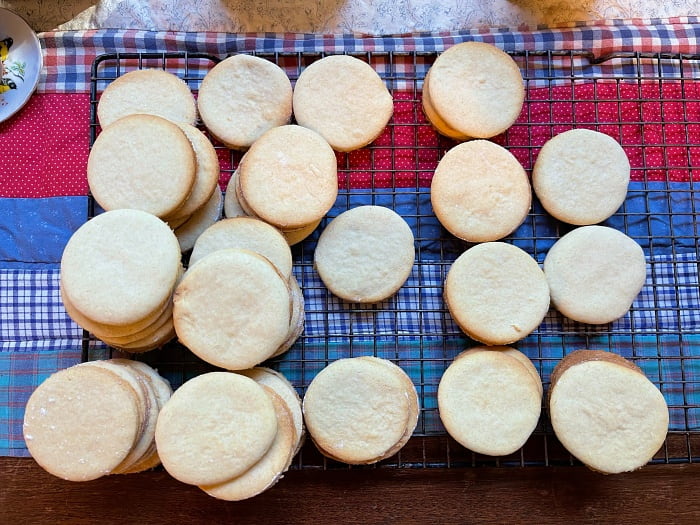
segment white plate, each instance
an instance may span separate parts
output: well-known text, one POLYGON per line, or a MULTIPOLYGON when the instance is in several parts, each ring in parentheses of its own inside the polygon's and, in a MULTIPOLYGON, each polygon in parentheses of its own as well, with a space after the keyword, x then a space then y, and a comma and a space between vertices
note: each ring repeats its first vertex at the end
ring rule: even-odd
POLYGON ((0 53, 4 59, 2 76, 0 80, 0 122, 6 120, 22 108, 35 90, 42 69, 43 59, 40 44, 36 34, 22 18, 14 13, 4 8, 0 8, 0 53), (8 39, 12 40, 11 46, 7 49, 8 39))

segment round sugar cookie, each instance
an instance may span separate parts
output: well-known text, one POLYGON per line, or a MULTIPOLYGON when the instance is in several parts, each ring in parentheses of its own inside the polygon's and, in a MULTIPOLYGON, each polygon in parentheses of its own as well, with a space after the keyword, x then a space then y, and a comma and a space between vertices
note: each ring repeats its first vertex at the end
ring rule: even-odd
POLYGON ((110 371, 95 367, 75 366, 57 372, 40 384, 30 397, 25 408, 23 434, 28 450, 40 466, 55 476, 72 481, 89 481, 111 473, 128 455, 137 439, 141 426, 138 401, 135 391, 126 381, 110 371))
POLYGON ((338 189, 336 156, 330 146, 318 133, 300 126, 288 125, 272 129, 259 138, 246 154, 239 167, 239 202, 249 215, 253 215, 284 230, 304 228, 323 217, 336 201, 338 189))
POLYGON ((576 228, 563 236, 551 247, 545 258, 544 270, 550 289, 552 304, 559 312, 573 320, 591 324, 605 324, 624 316, 643 287, 646 279, 646 262, 643 250, 638 243, 623 233, 608 227, 594 225, 576 228))
POLYGON ((556 436, 568 451, 591 469, 608 474, 632 471, 644 466, 662 446, 668 430, 669 420, 669 411, 664 397, 658 389, 636 366, 622 358, 608 352, 585 350, 579 350, 567 355, 554 369, 549 395, 549 415, 556 436))
POLYGON ((330 55, 314 62, 303 70, 294 86, 293 105, 295 118, 298 124, 316 131, 336 150, 345 152, 358 149, 370 143, 379 136, 386 126, 393 113, 393 99, 383 81, 374 69, 367 63, 357 58, 346 55, 330 55))
POLYGON ((158 69, 144 69, 131 71, 122 75, 109 84, 100 97, 97 109, 98 120, 102 129, 123 117, 134 114, 154 114, 175 122, 182 122, 193 125, 197 117, 195 100, 187 84, 174 74, 158 69))
POLYGON ((422 94, 422 105, 423 111, 428 120, 437 131, 443 135, 459 141, 469 140, 471 137, 449 127, 434 108, 430 98, 429 82, 430 74, 430 70, 428 70, 424 79, 422 94))
POLYGON ((303 412, 309 434, 322 452, 346 463, 361 464, 378 461, 402 439, 406 431, 410 417, 410 408, 405 384, 399 376, 380 364, 359 358, 346 358, 335 361, 319 372, 309 385, 303 400, 303 412))
POLYGON ((273 226, 263 221, 250 217, 237 217, 220 220, 209 227, 197 238, 190 259, 190 265, 194 264, 209 254, 220 249, 233 248, 240 248, 252 251, 264 256, 272 262, 283 277, 287 279, 291 276, 292 266, 292 256, 290 248, 282 234, 273 226))
POLYGON ((173 477, 185 483, 203 485, 222 483, 244 473, 259 461, 271 446, 277 433, 277 419, 271 398, 255 381, 241 375, 225 372, 210 372, 198 376, 188 381, 175 391, 170 399, 161 410, 156 424, 156 439, 157 449, 164 467, 173 477))
POLYGON ((426 113, 430 120, 431 112, 438 115, 445 126, 435 127, 441 132, 446 128, 453 131, 453 138, 488 138, 502 133, 514 123, 521 112, 525 94, 522 76, 516 63, 509 55, 490 44, 478 42, 465 42, 450 47, 437 58, 429 70, 429 83, 423 88, 423 100, 429 99, 429 109, 426 113))
POLYGON ((444 372, 438 388, 438 405, 440 418, 449 434, 466 448, 478 453, 494 456, 508 455, 522 447, 534 430, 539 420, 541 409, 541 393, 527 367, 514 357, 498 351, 483 350, 468 353, 457 358, 444 372))
POLYGON ((158 116, 141 114, 135 114, 123 118, 102 130, 95 141, 88 157, 87 171, 88 183, 93 196, 104 210, 127 208, 144 210, 160 217, 169 216, 184 203, 190 194, 195 180, 196 161, 194 151, 184 132, 174 123, 158 116))
POLYGON ((469 337, 488 345, 506 345, 524 338, 537 328, 548 311, 550 297, 546 278, 535 260, 524 251, 512 245, 499 242, 478 244, 469 249, 455 260, 448 272, 444 288, 444 299, 454 320, 469 337))
POLYGON ((484 242, 497 240, 507 236, 523 223, 531 206, 531 190, 528 178, 523 168, 515 157, 503 147, 484 139, 460 144, 449 150, 439 162, 431 183, 431 201, 435 214, 442 225, 451 233, 461 239, 472 242, 484 242))
POLYGON ((167 225, 156 217, 143 211, 125 209, 105 212, 88 221, 73 234, 67 243, 61 259, 61 291, 79 312, 98 323, 117 325, 127 325, 135 323, 151 315, 153 321, 167 305, 181 268, 179 247, 176 237, 167 225))
POLYGON ((265 257, 250 251, 230 248, 213 252, 189 268, 174 294, 174 325, 179 340, 200 358, 214 365, 232 370, 241 370, 253 367, 273 355, 288 336, 292 311, 290 291, 286 280, 265 257))
POLYGON ((277 420, 277 432, 274 440, 269 449, 261 459, 243 474, 221 484, 202 486, 201 489, 211 496, 228 501, 239 501, 253 497, 272 487, 288 469, 291 463, 296 443, 296 432, 292 415, 286 403, 275 390, 263 384, 263 388, 272 400, 277 420))
POLYGON ((194 184, 189 195, 183 204, 167 219, 176 219, 191 216, 208 203, 217 188, 220 172, 219 160, 213 145, 202 131, 188 124, 178 123, 180 128, 189 140, 195 155, 196 167, 194 184))
POLYGON ((237 149, 246 149, 265 132, 274 127, 286 124, 290 121, 292 113, 292 88, 290 80, 282 69, 271 61, 250 55, 239 54, 227 58, 212 68, 203 79, 199 90, 197 102, 200 115, 205 125, 216 138, 230 148, 237 149))
POLYGON ((412 270, 415 256, 414 237, 410 228, 404 219, 394 211, 385 207, 368 205, 354 208, 341 213, 328 224, 319 238, 314 255, 314 265, 321 279, 333 294, 348 301, 354 302, 371 303, 378 302, 394 294, 407 280, 412 270))
POLYGON ((533 189, 546 211, 556 218, 566 223, 578 225, 588 225, 602 222, 614 214, 625 200, 630 178, 630 164, 624 150, 616 140, 606 134, 586 129, 573 129, 555 136, 545 143, 539 153, 533 169, 532 180, 533 189))
POLYGON ((190 250, 194 247, 196 241, 205 230, 214 224, 221 218, 223 207, 223 198, 221 190, 217 187, 214 191, 208 202, 194 213, 183 223, 174 230, 182 252, 186 252, 190 250))
POLYGON ((455 360, 479 351, 496 351, 509 356, 515 359, 523 365, 529 372, 541 396, 543 395, 543 385, 539 373, 531 360, 523 353, 511 347, 505 346, 480 346, 471 348, 460 353, 455 359, 455 360))

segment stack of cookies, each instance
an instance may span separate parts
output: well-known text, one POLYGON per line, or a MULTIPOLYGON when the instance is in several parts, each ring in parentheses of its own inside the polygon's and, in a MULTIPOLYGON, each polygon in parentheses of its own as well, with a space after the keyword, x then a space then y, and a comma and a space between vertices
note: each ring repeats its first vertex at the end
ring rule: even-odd
POLYGON ((119 359, 83 363, 63 370, 52 375, 33 392, 26 406, 23 430, 25 442, 31 454, 40 466, 53 475, 72 481, 89 481, 112 473, 135 473, 154 467, 160 463, 155 441, 156 422, 161 408, 166 404, 172 392, 169 383, 144 363, 119 359))
POLYGON ((197 113, 194 99, 187 85, 175 75, 161 70, 136 70, 119 77, 106 88, 99 101, 97 112, 102 131, 93 144, 88 161, 88 182, 95 200, 106 210, 125 208, 141 209, 160 217, 177 230, 185 251, 191 248, 193 233, 206 227, 220 216, 222 207, 222 196, 217 190, 220 169, 217 155, 209 139, 195 125, 197 113))
POLYGON ((270 259, 251 250, 242 248, 226 248, 213 251, 192 264, 175 291, 173 313, 174 328, 180 342, 202 359, 217 366, 231 370, 243 370, 254 366, 287 350, 299 335, 303 327, 303 297, 295 280, 282 274, 270 259))
POLYGON ((175 336, 172 317, 172 296, 176 285, 183 272, 177 239, 168 225, 153 215, 139 210, 123 209, 105 212, 90 220, 78 229, 69 240, 62 255, 60 285, 64 305, 71 318, 79 325, 110 345, 133 353, 155 349, 175 336))
POLYGON ((388 360, 367 356, 339 359, 326 367, 313 379, 306 392, 303 402, 304 417, 309 434, 320 452, 330 458, 350 464, 372 464, 396 454, 409 440, 417 424, 419 412, 419 402, 416 390, 409 376, 399 367, 388 360))
POLYGON ((224 372, 214 372, 201 375, 187 382, 176 391, 159 415, 156 428, 156 442, 163 465, 172 476, 185 483, 196 485, 209 494, 220 499, 235 501, 253 497, 274 485, 289 467, 303 437, 303 430, 299 421, 299 401, 286 379, 265 369, 246 371, 246 375, 224 372))
POLYGON ((477 347, 461 353, 446 370, 441 379, 438 390, 439 415, 449 434, 462 445, 477 453, 496 456, 510 454, 522 447, 537 425, 540 416, 543 387, 538 373, 531 361, 522 353, 512 348, 500 346, 496 347, 477 347))

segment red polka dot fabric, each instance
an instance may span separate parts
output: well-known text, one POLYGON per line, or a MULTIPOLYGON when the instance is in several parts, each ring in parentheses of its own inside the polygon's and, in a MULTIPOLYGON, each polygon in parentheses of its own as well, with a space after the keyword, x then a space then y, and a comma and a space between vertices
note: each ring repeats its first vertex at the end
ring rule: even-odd
MULTIPOLYGON (((575 127, 594 129, 609 135, 621 143, 630 160, 633 180, 686 182, 700 180, 700 82, 680 82, 666 81, 645 83, 603 82, 530 89, 520 117, 508 131, 492 139, 510 150, 527 170, 531 169, 540 147, 554 135, 575 127)), ((87 195, 86 167, 89 150, 89 94, 35 94, 24 109, 12 118, 0 124, 0 197, 34 197, 87 195)), ((411 92, 394 92, 394 114, 389 126, 369 147, 347 153, 337 153, 340 189, 355 189, 403 187, 428 187, 440 157, 456 143, 437 134, 424 117, 419 99, 411 92)), ((228 150, 218 150, 223 172, 221 183, 225 187, 232 165, 228 150)), ((234 153, 233 166, 241 155, 234 153)))

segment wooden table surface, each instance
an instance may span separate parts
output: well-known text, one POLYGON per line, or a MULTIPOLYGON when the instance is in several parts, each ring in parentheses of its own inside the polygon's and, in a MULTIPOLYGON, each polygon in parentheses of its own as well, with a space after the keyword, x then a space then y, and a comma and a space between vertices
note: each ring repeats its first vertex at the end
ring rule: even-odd
POLYGON ((652 465, 634 473, 611 476, 596 474, 583 467, 524 467, 441 469, 299 470, 289 472, 278 485, 258 497, 242 502, 224 502, 213 499, 196 488, 177 482, 162 470, 132 475, 106 477, 92 482, 74 483, 64 481, 47 474, 29 458, 0 458, 0 523, 15 524, 47 522, 58 523, 219 523, 402 523, 578 523, 582 522, 647 523, 700 523, 700 464, 652 465))

